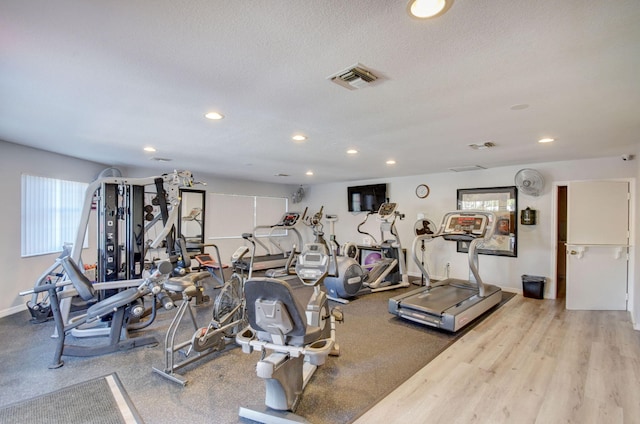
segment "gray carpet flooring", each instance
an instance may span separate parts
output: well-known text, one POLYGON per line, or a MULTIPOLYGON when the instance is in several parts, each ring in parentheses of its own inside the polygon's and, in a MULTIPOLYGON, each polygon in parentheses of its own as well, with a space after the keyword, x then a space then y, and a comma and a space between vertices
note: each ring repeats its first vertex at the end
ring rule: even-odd
MULTIPOLYGON (((0 319, 0 363, 0 407, 104 375, 116 372, 140 415, 146 423, 230 423, 247 422, 238 417, 238 407, 260 405, 264 402, 264 382, 255 375, 255 366, 260 357, 260 353, 243 354, 238 347, 214 354, 184 368, 181 372, 190 380, 184 388, 152 372, 152 366, 163 368, 163 346, 145 347, 92 358, 63 357, 65 364, 62 368, 51 370, 47 368, 52 359, 55 343, 50 337, 53 331, 53 322, 30 324, 27 311, 0 319)), ((365 295, 342 307, 346 321, 337 327, 337 338, 341 348, 341 357, 331 357, 315 374, 305 391, 297 412, 314 423, 347 423, 352 421, 421 368, 464 333, 454 335, 399 319, 387 312, 388 298, 416 287, 365 295)), ((161 343, 174 312, 165 310, 143 334, 154 334, 161 343)), ((196 307, 200 327, 207 325, 211 312, 211 304, 196 307)), ((290 279, 297 297, 307 300, 312 290, 290 279)), ((182 325, 182 339, 190 338, 194 330, 187 325, 182 325)), ((208 295, 215 296, 214 290, 208 290, 208 295)))

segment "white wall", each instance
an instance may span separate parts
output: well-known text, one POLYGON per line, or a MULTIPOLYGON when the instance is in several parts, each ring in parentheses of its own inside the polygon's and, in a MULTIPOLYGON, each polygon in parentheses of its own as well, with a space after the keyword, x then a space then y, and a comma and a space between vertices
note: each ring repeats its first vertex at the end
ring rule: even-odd
MULTIPOLYGON (((632 249, 633 256, 635 260, 634 274, 635 278, 633 286, 634 288, 634 294, 633 301, 634 307, 632 311, 632 321, 636 330, 640 330, 640 253, 640 249, 635 245, 632 249)), ((640 195, 637 194, 635 200, 636 219, 635 236, 636 244, 640 242, 640 218, 640 195)), ((639 162, 638 158, 640 158, 640 144, 636 153, 634 162, 639 162)), ((637 166, 637 181, 640 181, 640 165, 637 166)))
MULTIPOLYGON (((0 317, 24 310, 30 296, 20 297, 19 292, 33 288, 35 282, 48 267, 53 264, 58 254, 21 258, 20 254, 21 232, 21 174, 26 173, 54 178, 85 182, 92 182, 108 165, 86 161, 5 142, 0 140, 0 181, 2 181, 3 207, 3 218, 0 222, 0 232, 2 239, 0 246, 0 266, 3 271, 0 284, 3 294, 0 298, 0 317)), ((195 175, 196 179, 206 182, 208 186, 197 186, 213 192, 269 196, 289 197, 294 190, 294 186, 224 179, 203 175, 195 175)), ((89 236, 90 248, 83 251, 83 262, 87 264, 96 263, 96 219, 90 219, 89 236)), ((158 175, 163 172, 141 168, 121 168, 123 175, 133 177, 148 177, 158 175)), ((223 248, 223 262, 241 244, 242 240, 230 240, 223 248)), ((207 204, 208 208, 216 205, 207 204)), ((248 233, 253 228, 247 228, 248 233)))
MULTIPOLYGON (((32 288, 38 278, 55 260, 57 254, 21 258, 21 174, 25 173, 46 177, 85 182, 91 182, 106 166, 98 163, 79 160, 64 156, 0 141, 0 181, 2 181, 3 207, 2 220, 0 220, 0 232, 2 239, 0 246, 0 266, 2 270, 0 285, 3 294, 0 298, 0 317, 23 309, 30 296, 20 297, 18 293, 32 288)), ((95 255, 95 225, 89 228, 90 244, 95 255)))
MULTIPOLYGON (((361 244, 363 236, 357 233, 356 226, 364 219, 365 213, 348 213, 347 208, 347 186, 383 182, 387 183, 389 199, 399 204, 399 210, 406 215, 406 219, 397 223, 403 247, 407 247, 409 258, 413 238, 413 226, 419 213, 439 223, 444 213, 456 209, 457 189, 505 186, 513 186, 515 173, 523 167, 518 166, 459 173, 450 172, 398 178, 391 178, 316 185, 307 190, 307 201, 312 211, 324 205, 324 212, 339 215, 339 221, 335 224, 337 237, 340 244, 350 240, 361 244), (415 194, 415 187, 421 183, 427 184, 432 189, 427 199, 419 199, 415 194)), ((547 277, 551 283, 545 285, 545 297, 552 297, 555 289, 555 272, 553 267, 554 243, 552 236, 553 214, 554 208, 552 191, 554 182, 565 182, 577 180, 628 178, 634 180, 638 174, 638 161, 622 161, 619 157, 588 160, 544 163, 530 166, 542 173, 545 179, 545 190, 538 198, 519 194, 517 211, 530 207, 538 211, 538 224, 534 226, 518 225, 518 258, 480 255, 480 272, 487 283, 496 284, 511 291, 522 292, 521 274, 529 274, 547 277)), ((451 277, 462 278, 468 277, 467 254, 457 253, 455 243, 438 240, 427 245, 427 264, 434 276, 443 276, 447 261, 451 263, 451 277)), ((374 218, 366 226, 367 231, 378 237, 379 231, 374 218)), ((410 274, 419 275, 417 266, 409 259, 408 267, 410 274)), ((639 290, 635 290, 637 306, 639 290)))

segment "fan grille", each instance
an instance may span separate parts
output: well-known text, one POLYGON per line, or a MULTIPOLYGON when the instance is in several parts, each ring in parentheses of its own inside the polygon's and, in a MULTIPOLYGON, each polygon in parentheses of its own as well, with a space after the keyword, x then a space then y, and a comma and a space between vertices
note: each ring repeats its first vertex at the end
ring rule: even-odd
POLYGON ((526 168, 519 171, 518 172, 515 177, 515 183, 519 190, 528 195, 537 196, 541 193, 544 185, 544 180, 541 174, 537 171, 533 169, 526 168))

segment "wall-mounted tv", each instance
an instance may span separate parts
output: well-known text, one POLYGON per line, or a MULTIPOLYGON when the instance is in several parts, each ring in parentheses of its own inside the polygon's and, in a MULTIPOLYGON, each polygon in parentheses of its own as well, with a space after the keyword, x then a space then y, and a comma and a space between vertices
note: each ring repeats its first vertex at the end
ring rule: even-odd
POLYGON ((371 185, 357 186, 348 187, 348 208, 349 212, 377 211, 381 205, 387 201, 387 197, 386 184, 375 184, 371 185))

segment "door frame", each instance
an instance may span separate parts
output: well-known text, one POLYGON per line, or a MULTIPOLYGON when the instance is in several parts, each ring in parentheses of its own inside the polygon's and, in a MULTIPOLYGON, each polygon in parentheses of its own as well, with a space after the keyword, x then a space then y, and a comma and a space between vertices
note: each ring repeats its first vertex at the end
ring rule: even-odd
POLYGON ((550 253, 550 260, 553 277, 549 277, 549 287, 550 299, 556 299, 557 295, 557 282, 555 276, 557 272, 557 264, 556 251, 558 247, 557 243, 558 205, 558 186, 567 186, 567 196, 570 196, 570 183, 575 182, 616 181, 629 183, 629 246, 628 263, 627 286, 627 310, 633 313, 633 302, 635 289, 634 285, 635 279, 635 259, 636 233, 635 229, 636 223, 636 188, 635 179, 631 178, 614 178, 612 179, 605 179, 558 181, 553 181, 551 211, 552 215, 551 224, 551 241, 553 244, 553 248, 550 253))

